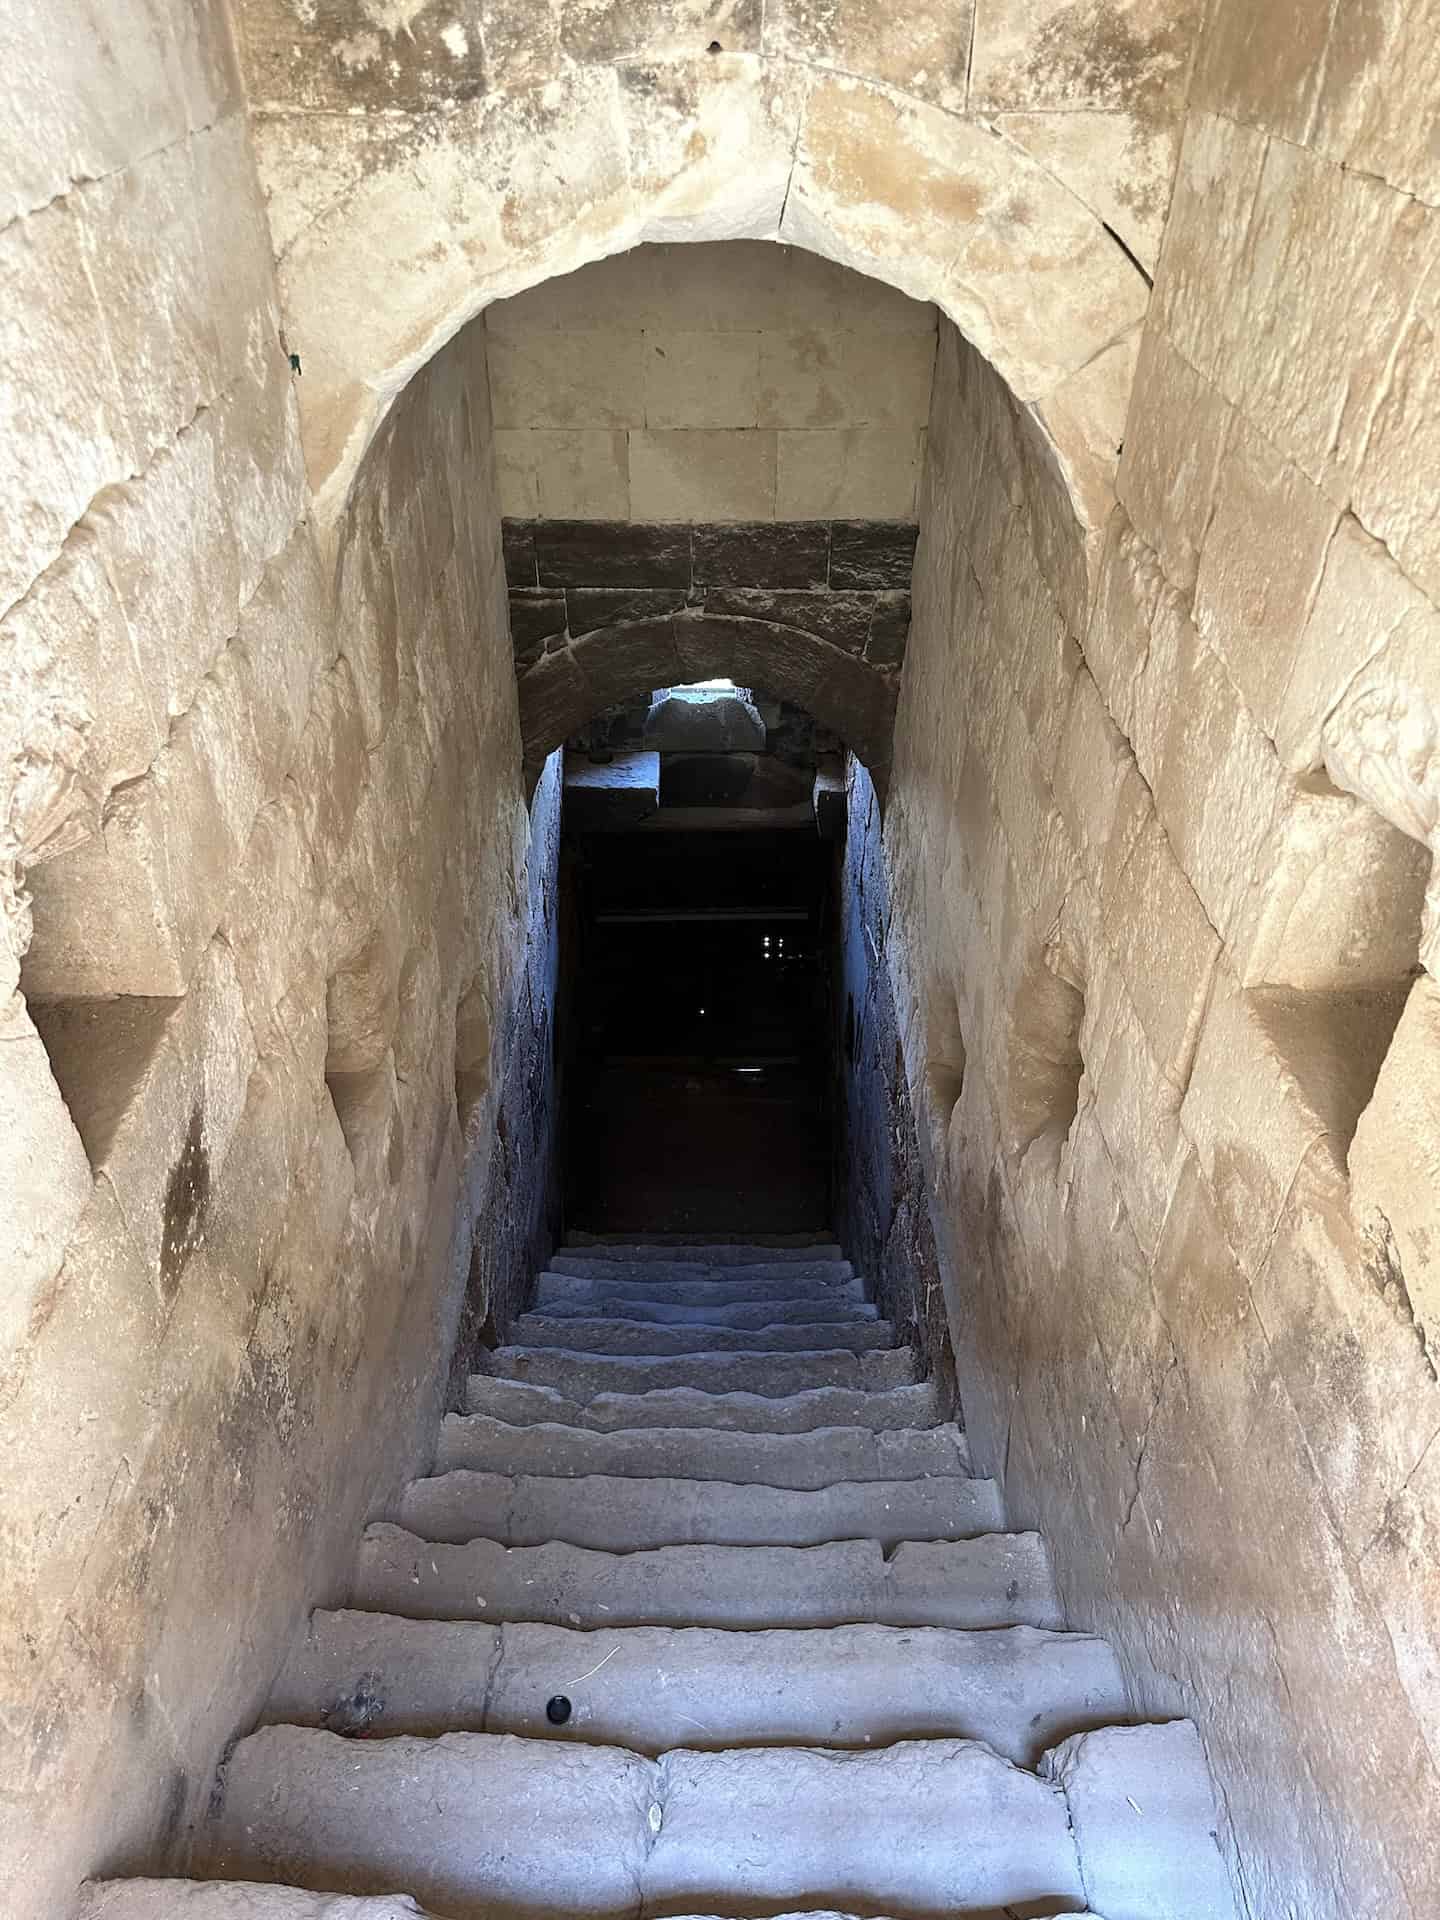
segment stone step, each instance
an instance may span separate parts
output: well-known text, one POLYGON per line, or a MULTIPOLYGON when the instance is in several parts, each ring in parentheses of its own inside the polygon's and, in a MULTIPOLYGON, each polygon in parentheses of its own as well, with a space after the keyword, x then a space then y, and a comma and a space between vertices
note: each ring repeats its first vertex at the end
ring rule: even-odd
POLYGON ((518 1426, 484 1415, 449 1415, 443 1421, 435 1465, 437 1474, 459 1469, 574 1477, 593 1474, 646 1478, 676 1477, 811 1490, 839 1481, 903 1480, 968 1473, 968 1451, 962 1434, 952 1425, 879 1433, 857 1426, 826 1427, 786 1434, 732 1432, 717 1428, 653 1427, 598 1433, 581 1427, 545 1422, 518 1426))
POLYGON ((809 1431, 825 1426, 863 1426, 874 1432, 927 1429, 939 1425, 943 1417, 935 1389, 930 1382, 873 1392, 854 1388, 820 1388, 780 1397, 740 1393, 713 1393, 688 1387, 631 1394, 606 1392, 585 1400, 543 1385, 489 1375, 471 1375, 467 1382, 467 1405, 472 1414, 486 1414, 518 1424, 534 1422, 559 1423, 599 1433, 656 1428, 785 1434, 809 1431))
POLYGON ((915 1356, 909 1347, 859 1355, 843 1351, 758 1352, 741 1354, 697 1354, 663 1357, 592 1355, 568 1349, 505 1346, 485 1356, 491 1375, 552 1387, 584 1400, 609 1391, 633 1395, 679 1387, 715 1394, 742 1392, 774 1398, 827 1386, 879 1391, 914 1383, 915 1356))
POLYGON ((349 1602, 354 1607, 422 1619, 525 1621, 582 1628, 653 1625, 740 1628, 818 1628, 858 1623, 971 1629, 1028 1625, 1058 1631, 1064 1624, 1043 1539, 1037 1534, 995 1533, 960 1542, 905 1542, 887 1556, 875 1541, 842 1541, 811 1547, 681 1545, 614 1555, 560 1543, 514 1549, 480 1538, 459 1546, 432 1543, 383 1522, 366 1528, 356 1565, 349 1602))
POLYGON ((408 1894, 384 1894, 371 1897, 322 1893, 295 1887, 226 1881, 137 1878, 87 1883, 81 1890, 71 1920, 418 1920, 432 1920, 408 1894))
POLYGON ((1084 1903, 1079 1867, 1062 1790, 972 1741, 913 1741, 870 1752, 764 1747, 720 1752, 675 1751, 653 1761, 621 1749, 480 1733, 355 1742, 318 1729, 275 1726, 239 1741, 229 1760, 213 1836, 214 1862, 223 1873, 360 1893, 404 1887, 452 1920, 532 1920, 543 1912, 614 1920, 711 1908, 743 1914, 773 1913, 783 1905, 853 1907, 918 1915, 956 1914, 999 1905, 1084 1903))
POLYGON ((653 1755, 674 1747, 809 1744, 856 1748, 922 1738, 978 1738, 1015 1763, 1029 1766, 1065 1737, 1129 1717, 1119 1663, 1105 1642, 1086 1635, 1042 1632, 1026 1627, 977 1632, 854 1625, 825 1630, 740 1632, 693 1628, 628 1628, 583 1632, 548 1625, 414 1620, 356 1611, 321 1612, 299 1636, 264 1711, 266 1722, 291 1722, 371 1737, 473 1730, 623 1746, 653 1755), (547 1720, 547 1703, 558 1694, 571 1702, 570 1718, 557 1727, 547 1720))
POLYGON ((395 1518, 404 1529, 428 1540, 458 1544, 482 1538, 521 1548, 557 1541, 616 1555, 681 1544, 806 1547, 836 1540, 874 1540, 888 1547, 905 1540, 961 1539, 998 1531, 1003 1524, 1002 1500, 995 1481, 954 1477, 832 1484, 813 1492, 677 1478, 517 1476, 461 1470, 412 1482, 401 1495, 395 1518))
POLYGON ((721 1306, 754 1303, 795 1305, 806 1301, 834 1305, 864 1304, 863 1283, 857 1278, 838 1278, 832 1281, 800 1275, 771 1278, 709 1278, 700 1273, 667 1275, 653 1268, 630 1275, 543 1271, 537 1283, 536 1304, 543 1305, 553 1300, 590 1301, 618 1301, 660 1298, 682 1306, 721 1306))
POLYGON ((580 1294, 562 1292, 537 1301, 536 1309, 548 1317, 615 1318, 683 1327, 700 1326, 747 1328, 798 1323, 848 1325, 871 1323, 879 1317, 879 1308, 868 1302, 845 1299, 837 1301, 804 1299, 789 1301, 759 1300, 691 1307, 661 1298, 597 1298, 591 1288, 580 1294))
POLYGON ((710 1325, 676 1326, 626 1319, 565 1316, 552 1318, 546 1313, 526 1313, 518 1317, 512 1332, 516 1343, 531 1347, 552 1346, 597 1353, 660 1355, 703 1352, 807 1351, 846 1350, 854 1352, 883 1351, 894 1347, 894 1329, 888 1320, 873 1319, 850 1325, 823 1323, 768 1323, 752 1328, 710 1325))
POLYGON ((827 1265, 847 1265, 841 1248, 833 1242, 819 1241, 786 1244, 690 1242, 675 1241, 568 1243, 554 1255, 554 1260, 567 1268, 571 1263, 606 1262, 622 1264, 697 1265, 705 1267, 827 1265))

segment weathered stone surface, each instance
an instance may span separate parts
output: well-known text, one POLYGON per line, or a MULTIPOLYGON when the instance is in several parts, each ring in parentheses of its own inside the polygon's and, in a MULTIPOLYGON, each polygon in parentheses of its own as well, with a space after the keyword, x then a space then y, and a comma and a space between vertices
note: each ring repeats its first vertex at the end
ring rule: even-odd
POLYGON ((891 590, 909 587, 914 560, 917 529, 904 525, 869 524, 862 522, 837 522, 832 531, 830 584, 834 590, 891 590))
POLYGON ((533 531, 541 587, 595 586, 668 587, 688 585, 691 577, 690 536, 687 528, 656 524, 632 525, 614 522, 556 520, 537 523, 533 531))
POLYGON ((764 723, 754 703, 740 695, 697 696, 673 690, 654 701, 644 723, 644 737, 647 747, 666 753, 708 752, 721 754, 763 752, 767 735, 764 723))
POLYGON ((509 614, 511 637, 517 663, 521 666, 532 666, 550 641, 565 634, 568 616, 565 593, 554 589, 512 589, 509 595, 509 614))
POLYGON ((505 574, 508 584, 513 588, 534 588, 539 584, 534 539, 534 528, 531 522, 506 515, 502 520, 502 537, 505 574))
POLYGON ((565 596, 569 630, 577 637, 606 627, 659 618, 682 609, 687 603, 686 589, 606 588, 570 587, 565 596))
POLYGON ((564 794, 568 818, 574 826, 586 829, 627 827, 649 816, 660 805, 660 758, 657 751, 622 753, 605 763, 593 764, 576 754, 566 755, 564 794))
POLYGON ((970 0, 957 5, 937 4, 932 0, 907 8, 902 20, 884 16, 872 0, 842 0, 839 5, 821 4, 814 0, 787 0, 766 10, 767 47, 793 58, 849 72, 865 71, 888 84, 953 112, 966 109, 974 10, 970 0))
POLYGON ((874 427, 847 427, 836 430, 796 429, 778 433, 775 510, 780 518, 821 519, 839 515, 909 520, 915 513, 924 437, 923 431, 874 427))
POLYGON ((830 527, 823 522, 755 524, 697 528, 693 537, 694 581, 700 586, 783 589, 810 589, 827 584, 830 548, 830 527))
POLYGON ((776 486, 777 437, 773 432, 753 429, 683 429, 667 431, 645 429, 630 434, 631 508, 636 520, 713 521, 748 521, 773 518, 778 510, 776 486))

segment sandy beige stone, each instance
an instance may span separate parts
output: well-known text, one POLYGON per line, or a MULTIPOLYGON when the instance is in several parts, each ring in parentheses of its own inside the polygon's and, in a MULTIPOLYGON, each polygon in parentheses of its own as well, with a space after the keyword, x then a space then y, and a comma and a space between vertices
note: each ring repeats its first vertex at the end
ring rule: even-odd
POLYGON ((1171 7, 1154 0, 1122 0, 1098 14, 1078 11, 1061 0, 977 0, 970 101, 972 109, 1097 107, 1115 109, 1141 104, 1153 111, 1179 93, 1187 71, 1197 12, 1192 6, 1171 7))
POLYGON ((759 423, 778 428, 838 428, 861 426, 918 432, 927 420, 934 355, 934 342, 927 334, 887 335, 818 332, 770 333, 761 336, 759 423))
POLYGON ((783 519, 863 518, 913 520, 923 450, 923 432, 867 428, 843 429, 786 429, 777 433, 776 517, 783 519))
POLYGON ((765 430, 690 430, 633 432, 629 437, 631 513, 636 520, 766 520, 776 517, 776 434, 765 430))
POLYGON ((1241 346, 1248 323, 1248 247, 1268 144, 1262 134, 1217 114, 1197 112, 1188 117, 1176 171, 1171 209, 1156 275, 1151 323, 1161 325, 1182 357, 1230 398, 1236 397, 1227 373, 1241 346))
POLYGON ((1003 112, 995 115, 995 124, 1021 149, 1048 169, 1119 236, 1145 269, 1153 275, 1158 258, 1180 143, 1181 123, 1178 114, 1079 107, 1035 112, 1003 112))
POLYGON ((1434 633, 1440 614, 1394 563, 1382 544, 1371 538, 1352 516, 1343 517, 1328 551, 1324 572, 1303 634, 1278 718, 1275 742, 1287 765, 1298 771, 1319 766, 1324 758, 1324 725, 1350 683, 1388 644, 1397 643, 1403 652, 1424 651, 1427 636, 1434 633))
POLYGON ((1104 919, 1105 936, 1121 969, 1142 1028, 1163 1072, 1181 1092, 1187 1086, 1221 943, 1180 866, 1160 821, 1152 816, 1142 828, 1116 882, 1104 919))
POLYGON ((642 342, 635 333, 597 331, 580 333, 556 331, 524 336, 494 334, 488 348, 493 417, 496 427, 608 428, 637 426, 645 420, 645 381, 642 342))
POLYGON ((643 340, 644 388, 642 417, 633 423, 655 429, 688 428, 736 428, 779 424, 772 420, 761 421, 759 407, 759 372, 762 335, 745 333, 679 332, 647 329, 643 340))
POLYGON ((1434 12, 1428 3, 1417 6, 1387 0, 1358 14, 1348 10, 1332 15, 1309 141, 1328 156, 1355 170, 1375 175, 1434 207, 1440 196, 1440 166, 1428 130, 1428 103, 1433 99, 1438 78, 1434 12))
POLYGON ((864 72, 900 90, 954 112, 964 112, 967 102, 974 8, 973 0, 948 5, 942 0, 922 0, 898 17, 873 0, 783 0, 783 4, 767 6, 765 24, 767 50, 848 72, 864 72))
POLYGON ((1437 489, 1437 435, 1440 431, 1440 378, 1437 374, 1437 303, 1440 299, 1440 267, 1434 267, 1420 292, 1400 340, 1355 482, 1353 509, 1366 529, 1385 544, 1397 562, 1433 601, 1440 602, 1440 544, 1436 532, 1440 493, 1437 489))
POLYGON ((1331 502, 1261 436, 1235 418, 1215 480, 1213 513, 1204 535, 1195 585, 1194 620, 1206 644, 1219 656, 1261 726, 1274 738, 1281 706, 1340 514, 1331 502))
POLYGON ((1157 555, 1168 581, 1184 592, 1194 588, 1202 543, 1211 517, 1221 456, 1229 433, 1232 409, 1213 385, 1190 366, 1159 327, 1150 324, 1143 332, 1116 488, 1131 523, 1157 555))
POLYGON ((495 437, 502 513, 523 517, 626 519, 630 517, 630 435, 625 430, 571 430, 498 432, 495 437))
POLYGON ((1310 125, 1329 23, 1322 11, 1301 0, 1278 0, 1276 5, 1258 9, 1227 5, 1216 9, 1196 61, 1195 92, 1198 105, 1296 144, 1304 141, 1310 125))

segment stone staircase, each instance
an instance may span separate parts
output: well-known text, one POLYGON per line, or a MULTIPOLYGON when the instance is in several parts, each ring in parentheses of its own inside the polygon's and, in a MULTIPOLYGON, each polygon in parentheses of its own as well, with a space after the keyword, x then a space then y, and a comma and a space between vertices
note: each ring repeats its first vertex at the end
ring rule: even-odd
POLYGON ((408 1486, 392 1519, 365 1532, 348 1610, 315 1613, 277 1681, 261 1728, 238 1743, 221 1771, 201 1881, 107 1881, 86 1889, 82 1920, 396 1920, 422 1911, 451 1920, 635 1920, 690 1915, 1034 1916, 1089 1912, 1114 1920, 1233 1920, 1209 1778, 1190 1724, 1132 1726, 1118 1663, 1104 1641, 1065 1631, 1042 1539, 1005 1531, 999 1488, 969 1475, 966 1445, 834 1246, 586 1245, 558 1253, 508 1345, 469 1383, 469 1411, 443 1421, 434 1475, 408 1486))

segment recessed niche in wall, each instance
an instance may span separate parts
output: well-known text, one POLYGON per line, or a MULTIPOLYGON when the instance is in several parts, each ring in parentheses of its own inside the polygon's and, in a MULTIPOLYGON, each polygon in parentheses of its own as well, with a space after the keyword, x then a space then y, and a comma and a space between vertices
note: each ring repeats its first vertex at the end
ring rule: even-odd
POLYGON ((491 1067, 491 1031, 489 1002, 479 983, 472 983, 456 1004, 455 1087, 457 1114, 462 1134, 469 1144, 476 1114, 489 1088, 491 1067))
MULTIPOLYGON (((380 1066, 352 1072, 326 1073, 326 1082, 350 1155, 358 1174, 368 1163, 377 1146, 385 1140, 394 1106, 394 1071, 388 1058, 380 1066)), ((392 1184, 396 1173, 386 1148, 386 1173, 392 1184)))
POLYGON ((1412 986, 1421 970, 1418 958, 1425 893, 1431 866, 1430 849, 1388 822, 1366 802, 1334 787, 1322 772, 1299 782, 1288 819, 1286 843, 1258 915, 1249 968, 1249 1005, 1306 1102, 1326 1126, 1337 1164, 1344 1169, 1359 1117, 1368 1105, 1412 986))
POLYGON ((1017 994, 1012 1014, 1012 1043, 1009 1085, 1009 1141, 1012 1152, 1023 1154, 1037 1139, 1046 1138, 1058 1146, 1066 1138, 1078 1112, 1080 1083, 1085 1069, 1079 1041, 1086 1007, 1081 988, 1056 970, 1056 956, 1048 950, 1033 962, 1017 994))
POLYGON ((958 998, 947 982, 937 981, 932 984, 928 998, 925 1072, 927 1092, 942 1127, 946 1128, 963 1091, 967 1055, 960 1024, 958 998))
POLYGON ((176 998, 118 997, 99 999, 77 999, 31 1002, 28 1010, 48 1053, 51 1068, 94 1171, 99 1171, 108 1158, 117 1131, 158 1056, 170 1018, 183 1002, 176 998))

